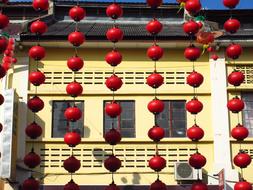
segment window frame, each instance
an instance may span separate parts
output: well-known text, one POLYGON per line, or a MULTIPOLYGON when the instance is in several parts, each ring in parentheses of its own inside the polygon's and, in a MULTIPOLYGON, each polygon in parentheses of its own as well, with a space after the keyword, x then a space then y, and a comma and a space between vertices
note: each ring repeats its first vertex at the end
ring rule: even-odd
MULTIPOLYGON (((133 125, 134 133, 133 137, 123 137, 123 136, 120 129, 121 129, 121 122, 122 122, 119 118, 121 117, 121 113, 118 117, 114 118, 111 119, 117 119, 115 123, 117 122, 117 127, 114 126, 114 128, 120 132, 122 136, 122 138, 131 139, 136 138, 136 109, 135 104, 136 106, 136 101, 134 100, 116 100, 114 101, 118 103, 125 102, 132 102, 133 104, 133 106, 134 110, 132 114, 133 115, 134 127, 133 125), (120 120, 119 128, 118 129, 118 124, 120 120)), ((106 118, 105 107, 106 103, 113 101, 111 100, 103 100, 103 136, 105 135, 106 131, 105 123, 106 121, 105 116, 106 118)), ((123 112, 123 109, 122 110, 123 112)))
MULTIPOLYGON (((241 92, 241 98, 244 102, 245 103, 245 107, 246 107, 246 102, 252 102, 253 104, 253 92, 247 91, 243 92, 241 92), (246 101, 244 97, 245 94, 249 94, 252 95, 252 101, 246 101)), ((253 126, 249 128, 249 126, 248 128, 245 122, 245 116, 246 108, 245 108, 244 108, 241 113, 241 117, 242 125, 246 127, 249 131, 249 136, 247 137, 252 138, 253 138, 253 126)), ((253 112, 253 109, 252 110, 253 112)), ((253 122, 253 119, 252 120, 253 122)))
MULTIPOLYGON (((187 138, 186 132, 187 132, 188 127, 187 122, 188 124, 187 119, 187 112, 185 108, 186 102, 188 102, 184 99, 164 99, 166 100, 162 100, 165 104, 165 102, 169 102, 169 107, 171 106, 171 103, 176 102, 184 102, 184 107, 185 117, 184 122, 185 120, 185 135, 184 137, 180 137, 172 136, 173 132, 173 127, 172 122, 173 124, 172 110, 171 112, 170 107, 168 111, 169 113, 168 115, 169 121, 167 121, 165 122, 169 124, 170 121, 170 125, 168 125, 168 131, 169 133, 167 137, 166 134, 167 136, 166 131, 165 129, 165 137, 163 138, 187 138)), ((166 129, 167 125, 166 127, 161 126, 157 121, 158 126, 162 127, 162 128, 166 129)), ((159 113, 157 117, 160 117, 158 116, 162 113, 159 113)), ((164 110, 166 109, 165 107, 164 110)))
MULTIPOLYGON (((85 105, 85 101, 83 100, 52 100, 52 113, 51 128, 51 137, 49 137, 54 139, 57 138, 64 138, 62 137, 55 137, 53 136, 54 134, 53 130, 54 132, 54 103, 57 102, 63 102, 82 103, 83 105, 83 110, 81 110, 82 112, 82 118, 81 116, 80 120, 83 120, 82 123, 84 128, 84 118, 85 105)), ((82 130, 82 133, 80 133, 81 138, 85 137, 84 136, 84 130, 82 130)), ((69 123, 72 123, 68 121, 65 122, 67 122, 66 125, 69 123)), ((67 129, 66 127, 66 131, 67 133, 67 129)), ((63 116, 65 119, 64 115, 63 116)))

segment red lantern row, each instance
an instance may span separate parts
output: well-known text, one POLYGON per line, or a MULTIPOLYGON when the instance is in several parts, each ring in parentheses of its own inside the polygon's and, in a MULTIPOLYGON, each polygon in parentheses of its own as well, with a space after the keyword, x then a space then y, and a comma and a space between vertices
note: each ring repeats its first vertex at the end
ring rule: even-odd
MULTIPOLYGON (((43 59, 46 55, 45 48, 44 48, 38 44, 30 48, 29 53, 29 57, 36 62, 36 70, 29 73, 29 78, 28 78, 30 83, 35 86, 36 90, 34 91, 37 92, 37 87, 41 85, 45 82, 45 77, 44 73, 38 70, 38 65, 39 61, 43 59)), ((40 125, 36 123, 35 118, 35 113, 41 111, 44 107, 44 103, 42 99, 35 94, 35 96, 29 99, 27 103, 28 108, 33 112, 34 116, 34 121, 27 126, 25 131, 27 136, 31 138, 31 139, 35 139, 39 138, 42 134, 42 129, 40 125)), ((24 164, 28 167, 32 169, 40 165, 41 160, 39 155, 35 153, 33 146, 31 151, 25 155, 24 160, 24 164)), ((33 33, 39 37, 47 31, 47 24, 39 19, 33 22, 30 26, 30 32, 33 33)), ((39 182, 32 175, 22 183, 22 189, 26 190, 28 189, 39 190, 39 182)), ((47 10, 49 5, 48 0, 33 0, 33 8, 37 11, 43 11, 47 10)))
MULTIPOLYGON (((69 15, 72 20, 76 23, 76 27, 75 31, 70 33, 68 36, 68 40, 70 44, 72 44, 75 49, 75 55, 67 60, 67 65, 70 70, 75 73, 76 72, 83 68, 84 64, 83 59, 77 55, 77 48, 83 44, 85 40, 85 36, 82 32, 78 31, 78 24, 86 15, 85 9, 84 9, 78 5, 76 5, 69 10, 69 15)), ((64 169, 68 171, 71 175, 71 180, 64 186, 64 190, 79 190, 79 186, 74 181, 72 178, 72 174, 73 174, 79 170, 81 166, 81 162, 73 154, 73 148, 77 146, 81 141, 81 137, 79 133, 71 128, 64 136, 64 142, 72 149, 71 154, 64 162, 63 165, 64 169)), ((64 113, 64 116, 68 122, 75 122, 82 118, 82 111, 76 106, 75 101, 73 106, 67 108, 64 113)), ((81 95, 83 91, 82 85, 76 81, 74 76, 74 81, 69 83, 66 87, 66 93, 75 99, 77 97, 81 95)))
MULTIPOLYGON (((238 141, 242 141, 247 138, 249 133, 248 129, 239 123, 239 119, 238 118, 238 123, 231 131, 231 136, 238 141)), ((241 168, 242 169, 247 167, 251 162, 251 158, 247 153, 242 150, 239 150, 239 153, 234 157, 233 161, 236 166, 241 168)), ((235 89, 243 83, 245 78, 244 73, 235 69, 234 65, 234 70, 229 74, 227 79, 229 84, 234 85, 235 89)), ((242 48, 240 44, 231 43, 226 49, 226 56, 234 61, 239 58, 242 53, 242 48)), ((239 114, 244 108, 244 102, 237 96, 234 97, 228 101, 227 106, 229 110, 233 113, 239 114)), ((239 30, 240 26, 240 21, 236 19, 231 17, 224 23, 224 27, 225 31, 231 34, 235 33, 239 30)), ((252 185, 248 182, 244 180, 243 176, 242 175, 240 181, 235 184, 234 189, 235 190, 252 190, 252 185)), ((223 5, 230 9, 234 9, 239 3, 239 0, 223 0, 223 5)))
MULTIPOLYGON (((149 138, 156 143, 156 150, 155 154, 149 161, 149 167, 156 172, 159 172, 166 167, 166 160, 159 155, 158 148, 158 142, 164 138, 165 132, 163 128, 157 124, 156 120, 156 116, 163 111, 164 107, 164 103, 156 97, 156 91, 164 82, 164 78, 157 71, 156 66, 156 62, 160 60, 163 56, 164 52, 162 48, 156 43, 156 36, 162 31, 163 27, 162 23, 159 22, 155 17, 151 21, 147 23, 146 28, 147 32, 151 34, 153 38, 153 45, 147 49, 147 57, 154 61, 154 69, 153 73, 148 76, 146 80, 146 83, 155 90, 154 94, 155 98, 149 102, 147 107, 150 112, 154 114, 155 122, 153 127, 149 129, 148 134, 149 138)), ((150 190, 160 189, 161 190, 167 190, 166 184, 159 180, 159 174, 157 173, 157 179, 150 186, 150 190)), ((154 9, 158 8, 162 3, 162 1, 147 0, 147 4, 154 9)))
MULTIPOLYGON (((16 58, 13 58, 14 50, 15 47, 14 40, 12 39, 7 40, 6 37, 2 36, 0 36, 0 53, 4 53, 4 56, 2 60, 2 64, 0 64, 0 79, 4 77, 9 68, 10 68, 11 64, 17 61, 16 58)), ((7 27, 9 23, 9 19, 7 15, 3 14, 1 10, 0 17, 0 28, 1 30, 7 27)), ((0 93, 0 104, 1 106, 4 102, 4 98, 0 93)), ((0 124, 0 133, 3 129, 3 127, 1 123, 0 124)), ((6 0, 1 3, 6 4, 9 2, 6 0)))
MULTIPOLYGON (((120 77, 115 74, 115 67, 122 62, 122 56, 120 52, 116 50, 116 43, 123 39, 123 32, 120 28, 115 25, 117 19, 123 15, 123 11, 120 5, 115 2, 111 4, 106 8, 106 15, 114 20, 114 24, 112 28, 108 29, 106 36, 108 40, 114 43, 114 47, 112 51, 107 53, 105 60, 109 65, 113 67, 113 74, 105 80, 105 84, 108 89, 112 91, 112 98, 113 100, 105 105, 105 112, 109 117, 113 118, 117 117, 122 113, 122 109, 119 103, 114 100, 115 92, 120 89, 123 83, 120 77)), ((112 146, 111 154, 104 162, 104 166, 108 171, 112 173, 112 182, 104 189, 109 190, 119 190, 119 187, 115 184, 114 179, 114 172, 120 169, 121 165, 121 160, 114 155, 114 150, 113 146, 117 145, 121 140, 121 135, 118 130, 114 128, 114 118, 113 121, 111 129, 105 133, 104 138, 106 142, 112 146)))
MULTIPOLYGON (((193 16, 201 10, 201 4, 199 0, 189 0, 185 1, 179 1, 183 7, 184 6, 187 11, 193 18, 183 24, 183 28, 184 32, 189 36, 191 41, 189 46, 185 49, 184 54, 185 58, 193 63, 193 70, 187 77, 186 81, 188 85, 194 88, 194 95, 192 99, 186 103, 186 110, 194 115, 194 125, 187 129, 187 137, 196 143, 196 148, 197 146, 197 142, 204 137, 204 132, 202 128, 197 125, 196 120, 196 115, 202 111, 203 107, 202 102, 198 100, 195 89, 201 86, 204 80, 204 78, 202 74, 195 71, 195 66, 194 62, 201 57, 201 50, 192 43, 193 36, 200 32, 203 26, 202 22, 194 22, 193 16)), ((200 169, 205 166, 207 161, 205 157, 200 153, 199 153, 197 148, 195 153, 191 155, 189 159, 189 163, 192 167, 196 169, 200 169)), ((194 190, 207 190, 207 185, 199 179, 193 183, 191 189, 194 190)))

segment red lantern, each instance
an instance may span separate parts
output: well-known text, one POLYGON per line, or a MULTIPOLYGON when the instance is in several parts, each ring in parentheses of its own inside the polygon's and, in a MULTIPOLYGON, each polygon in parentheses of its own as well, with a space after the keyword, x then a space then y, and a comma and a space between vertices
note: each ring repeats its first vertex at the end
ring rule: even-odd
POLYGON ((42 47, 38 45, 39 46, 32 46, 34 47, 30 48, 29 53, 29 57, 35 59, 33 60, 38 60, 36 61, 43 59, 45 57, 46 53, 45 48, 42 47))
POLYGON ((112 27, 114 28, 109 29, 106 34, 107 39, 112 42, 115 43, 123 39, 123 32, 120 28, 116 27, 112 27))
POLYGON ((15 64, 16 62, 17 64, 17 58, 12 58, 12 61, 11 62, 15 64))
POLYGON ((83 33, 78 31, 77 31, 70 33, 68 36, 68 40, 72 45, 77 47, 81 45, 85 40, 85 37, 83 33))
POLYGON ((106 104, 105 109, 106 114, 111 117, 114 118, 120 115, 122 110, 120 104, 119 104, 114 101, 111 102, 106 104))
POLYGON ((8 26, 9 22, 9 18, 5 15, 1 13, 0 14, 0 29, 2 29, 8 26))
POLYGON ((48 0, 33 0, 33 8, 37 11, 44 11, 48 9, 49 8, 49 4, 48 0))
POLYGON ((251 161, 251 157, 250 155, 246 153, 241 151, 242 152, 240 152, 235 156, 233 160, 235 165, 241 168, 246 168, 249 164, 250 166, 251 161))
POLYGON ((235 8, 238 4, 240 0, 223 0, 223 2, 224 6, 225 6, 231 9, 235 8))
POLYGON ((191 14, 195 14, 200 11, 202 6, 201 5, 200 1, 198 0, 187 0, 185 5, 185 9, 191 14))
POLYGON ((167 188, 166 184, 165 184, 161 181, 158 179, 156 181, 151 184, 149 190, 167 190, 167 188))
POLYGON ((237 113, 243 110, 244 108, 244 102, 240 99, 238 97, 234 97, 234 98, 228 101, 227 105, 228 109, 234 113, 237 113))
POLYGON ((162 85, 164 80, 163 76, 156 72, 155 72, 151 74, 147 77, 147 81, 146 79, 148 85, 153 88, 158 88, 162 85))
POLYGON ((249 133, 248 129, 242 125, 240 124, 237 125, 237 126, 232 129, 231 134, 232 137, 237 140, 243 140, 248 137, 249 133))
POLYGON ((80 190, 79 186, 72 180, 74 179, 72 179, 64 186, 63 190, 80 190))
POLYGON ((109 186, 105 187, 105 189, 103 190, 120 190, 120 189, 113 181, 109 186))
POLYGON ((70 58, 69 58, 67 62, 67 65, 70 70, 75 71, 79 71, 81 68, 82 70, 82 68, 84 64, 83 59, 77 56, 75 56, 70 58))
POLYGON ((29 79, 30 83, 31 83, 36 86, 38 86, 44 83, 45 81, 45 76, 43 72, 39 71, 33 71, 35 72, 31 72, 29 75, 29 79))
POLYGON ((111 19, 116 19, 122 16, 123 15, 123 11, 121 7, 121 6, 116 3, 112 3, 114 4, 109 5, 106 10, 106 14, 107 16, 113 18, 111 19))
POLYGON ((203 23, 201 21, 197 21, 198 27, 200 30, 203 26, 203 23))
POLYGON ((152 46, 148 48, 147 52, 147 56, 154 61, 158 61, 163 55, 164 51, 163 50, 160 46, 156 45, 152 45, 152 46))
POLYGON ((155 171, 158 172, 165 168, 166 166, 166 160, 162 157, 158 155, 156 155, 152 157, 149 161, 149 167, 155 171))
POLYGON ((121 88, 121 87, 123 83, 121 79, 121 77, 120 79, 117 75, 113 74, 113 75, 108 78, 107 78, 105 83, 107 87, 108 88, 112 91, 116 91, 121 88))
POLYGON ((211 60, 212 59, 215 61, 220 57, 216 54, 214 54, 211 56, 211 60))
POLYGON ((231 33, 232 34, 237 32, 237 31, 240 27, 240 23, 237 19, 233 19, 231 18, 227 20, 224 24, 224 28, 226 31, 231 33))
POLYGON ((238 59, 240 56, 242 52, 242 48, 241 45, 237 44, 231 44, 227 47, 226 52, 227 57, 231 58, 232 59, 238 59))
POLYGON ((26 135, 32 139, 35 139, 41 136, 42 132, 42 129, 40 125, 39 125, 35 122, 34 122, 30 124, 26 127, 25 131, 26 135))
POLYGON ((29 99, 27 104, 29 109, 33 112, 37 112, 41 111, 44 107, 44 103, 42 99, 41 99, 37 96, 32 97, 34 98, 29 99))
POLYGON ((68 171, 70 173, 74 173, 79 170, 79 169, 81 165, 80 160, 76 159, 72 154, 70 157, 65 160, 64 161, 63 165, 64 169, 68 171))
POLYGON ((204 137, 204 133, 203 129, 202 129, 197 125, 196 124, 194 125, 188 129, 187 130, 187 137, 193 141, 198 141, 204 137))
POLYGON ((162 6, 160 5, 164 2, 161 0, 147 0, 147 4, 152 8, 156 8, 160 6, 162 6))
POLYGON ((76 6, 72 7, 69 11, 69 15, 73 20, 77 22, 81 20, 85 17, 86 13, 84 9, 79 6, 76 6))
POLYGON ((72 132, 67 132, 64 136, 64 142, 70 147, 74 147, 80 143, 81 142, 81 138, 80 134, 74 131, 72 132))
POLYGON ((31 168, 35 168, 36 167, 40 164, 41 160, 39 155, 38 155, 32 150, 31 152, 27 154, 24 158, 24 163, 27 167, 31 168))
POLYGON ((203 75, 195 71, 191 72, 187 77, 187 84, 188 84, 193 87, 195 88, 198 87, 203 83, 204 79, 203 75))
POLYGON ((0 122, 0 132, 2 132, 3 128, 3 126, 0 122))
POLYGON ((228 82, 232 85, 236 86, 240 86, 244 81, 245 77, 244 73, 240 72, 242 71, 235 71, 237 70, 233 71, 233 72, 229 74, 228 78, 228 82))
POLYGON ((185 49, 184 54, 185 58, 191 61, 195 61, 201 56, 201 52, 199 48, 194 46, 195 45, 191 45, 185 49))
POLYGON ((157 99, 154 99, 148 103, 148 110, 154 114, 158 114, 162 112, 164 109, 164 102, 156 98, 157 99))
POLYGON ((0 65, 0 78, 2 78, 6 75, 6 71, 2 65, 0 65))
POLYGON ((193 99, 186 103, 186 110, 192 114, 196 114, 202 111, 203 107, 203 105, 197 98, 193 98, 193 99))
POLYGON ((31 176, 31 177, 25 180, 22 185, 22 190, 39 190, 39 181, 38 181, 31 176))
POLYGON ((111 145, 115 145, 119 143, 121 140, 121 134, 115 129, 113 128, 108 131, 106 133, 104 137, 106 142, 111 145))
POLYGON ((121 63, 122 59, 122 55, 120 54, 121 53, 115 50, 114 50, 108 53, 107 54, 105 58, 106 62, 112 66, 116 66, 121 63))
MULTIPOLYGON (((8 56, 13 57, 14 55, 13 51, 5 48, 4 53, 4 55, 8 56)), ((1 41, 1 37, 0 39, 1 41)), ((5 39, 4 37, 3 39, 5 39)), ((6 40, 6 42, 7 42, 7 41, 6 40)))
POLYGON ((68 94, 72 97, 76 97, 82 94, 83 88, 78 82, 75 81, 70 83, 66 86, 66 90, 67 94, 68 94))
POLYGON ((198 180, 199 181, 194 182, 191 187, 191 190, 208 190, 208 186, 204 183, 202 181, 198 180))
POLYGON ((82 117, 82 113, 80 109, 78 107, 74 106, 73 107, 69 107, 65 110, 64 115, 67 120, 74 122, 78 120, 82 117))
POLYGON ((211 46, 210 45, 207 49, 208 52, 215 52, 215 49, 211 46))
POLYGON ((192 35, 196 34, 199 30, 199 26, 198 23, 193 20, 189 20, 191 21, 188 21, 184 23, 183 28, 184 32, 188 34, 188 35, 192 35))
POLYGON ((161 127, 157 125, 153 126, 153 127, 149 129, 148 134, 149 138, 153 140, 155 142, 159 142, 160 140, 164 138, 165 134, 165 132, 164 128, 161 127))
POLYGON ((6 56, 4 56, 2 60, 3 62, 7 62, 11 63, 12 61, 12 57, 6 56))
POLYGON ((241 182, 237 182, 234 187, 234 190, 252 190, 252 184, 246 181, 239 181, 241 182))
POLYGON ((2 94, 0 94, 0 104, 1 106, 4 102, 4 98, 2 94))
POLYGON ((155 35, 161 32, 163 28, 163 26, 158 20, 154 18, 154 19, 149 22, 146 26, 146 29, 150 34, 155 35))
POLYGON ((0 37, 0 53, 3 53, 6 49, 8 44, 6 38, 2 37, 0 37))
POLYGON ((206 158, 204 156, 197 152, 198 153, 196 153, 192 155, 191 156, 189 159, 189 163, 192 167, 196 169, 200 169, 205 166, 206 162, 206 158))
POLYGON ((38 20, 36 21, 35 21, 31 24, 30 28, 31 32, 37 34, 37 35, 41 35, 47 31, 47 26, 45 22, 38 20))
POLYGON ((11 66, 11 63, 9 62, 3 62, 2 65, 2 66, 4 69, 6 73, 10 68, 11 66))
POLYGON ((104 167, 111 172, 116 172, 121 166, 121 160, 116 157, 117 156, 111 155, 104 161, 104 167))

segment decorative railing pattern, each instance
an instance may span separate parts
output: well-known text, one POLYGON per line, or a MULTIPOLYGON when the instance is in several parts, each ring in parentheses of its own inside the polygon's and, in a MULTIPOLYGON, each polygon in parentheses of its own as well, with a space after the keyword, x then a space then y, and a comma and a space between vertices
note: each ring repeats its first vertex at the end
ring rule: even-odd
MULTIPOLYGON (((104 92, 108 92, 108 90, 105 86, 104 83, 108 76, 112 74, 111 70, 104 68, 88 68, 81 72, 76 72, 75 77, 76 81, 77 81, 83 85, 84 90, 92 91, 97 92, 99 91, 104 92)), ((40 70, 45 73, 46 77, 45 83, 42 88, 38 89, 38 92, 65 92, 65 85, 74 80, 74 74, 65 70, 57 69, 57 70, 52 67, 47 67, 40 70)), ((141 69, 117 69, 116 74, 122 79, 123 83, 123 88, 118 92, 128 92, 134 89, 140 89, 148 92, 149 89, 146 84, 146 79, 152 72, 145 68, 141 69)), ((191 88, 186 85, 186 78, 190 72, 190 70, 182 70, 178 68, 172 68, 174 69, 166 68, 159 68, 159 72, 164 78, 164 85, 160 90, 165 92, 171 90, 172 86, 174 91, 178 89, 183 91, 187 91, 192 92, 191 88), (176 89, 173 87, 177 87, 176 89)), ((204 82, 203 89, 208 89, 208 79, 204 82)), ((30 91, 33 92, 34 90, 33 86, 30 86, 30 91)))
MULTIPOLYGON (((148 166, 148 160, 155 154, 155 149, 151 143, 142 143, 134 144, 122 144, 118 145, 115 149, 115 153, 122 162, 122 167, 118 172, 132 172, 134 171, 151 172, 151 170, 148 166)), ((110 154, 111 148, 109 145, 102 143, 93 144, 89 144, 83 143, 74 149, 74 154, 81 162, 81 168, 78 172, 82 173, 91 172, 107 172, 103 165, 103 161, 110 154)), ((71 149, 62 143, 37 142, 35 146, 37 151, 41 157, 41 161, 40 168, 44 170, 45 173, 63 173, 64 169, 62 166, 62 161, 68 157, 71 153, 71 149)), ((180 161, 187 162, 190 155, 195 152, 195 146, 192 144, 175 144, 161 144, 159 147, 159 151, 160 155, 164 157, 167 161, 167 168, 163 171, 173 173, 174 171, 174 163, 180 161)), ((28 142, 28 148, 32 145, 28 142)))

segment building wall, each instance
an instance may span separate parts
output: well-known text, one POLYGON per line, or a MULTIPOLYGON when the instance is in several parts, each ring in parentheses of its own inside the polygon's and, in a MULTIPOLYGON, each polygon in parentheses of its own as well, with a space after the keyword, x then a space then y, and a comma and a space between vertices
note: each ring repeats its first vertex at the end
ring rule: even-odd
MULTIPOLYGON (((234 63, 227 63, 227 69, 229 74, 234 68, 243 72, 244 72, 245 76, 245 80, 243 84, 235 89, 233 86, 228 85, 228 95, 229 99, 237 95, 241 98, 241 93, 245 92, 249 92, 252 93, 253 91, 253 84, 252 80, 253 74, 253 68, 252 53, 252 48, 244 48, 244 51, 242 55, 239 60, 237 60, 234 65, 234 63)), ((232 153, 232 158, 237 154, 240 148, 244 150, 253 157, 253 151, 252 147, 253 141, 253 136, 249 136, 245 141, 241 143, 237 141, 236 141, 232 138, 230 138, 232 153)), ((251 182, 253 181, 252 173, 253 169, 253 165, 252 164, 243 170, 243 174, 244 178, 251 182)), ((237 114, 229 113, 230 123, 230 127, 231 129, 237 125, 238 123, 238 119, 237 114)), ((239 118, 239 123, 243 123, 242 117, 242 113, 240 111, 239 118)), ((235 169, 239 172, 241 172, 239 168, 235 166, 235 169)))
MULTIPOLYGON (((119 49, 123 56, 123 62, 115 69, 119 76, 123 78, 123 85, 121 89, 116 92, 116 100, 135 100, 135 114, 136 138, 123 138, 121 143, 117 145, 115 151, 123 161, 123 166, 116 175, 115 181, 119 184, 149 184, 157 177, 148 166, 148 161, 155 152, 155 144, 148 138, 147 133, 149 129, 153 126, 153 116, 147 109, 148 102, 154 98, 154 90, 146 85, 146 78, 153 70, 153 62, 146 58, 146 49, 119 49)), ((106 77, 110 76, 112 69, 104 60, 105 55, 111 49, 79 49, 79 56, 83 57, 85 61, 85 66, 80 72, 76 74, 77 80, 83 84, 83 95, 75 99, 77 100, 84 100, 84 137, 81 144, 76 147, 75 153, 80 160, 83 160, 81 169, 77 173, 84 175, 87 180, 83 180, 83 176, 74 176, 75 180, 80 184, 107 184, 110 180, 110 174, 106 175, 97 173, 108 173, 103 167, 102 161, 108 156, 110 148, 104 141, 103 136, 103 100, 111 100, 111 93, 104 84, 106 77), (105 176, 98 181, 97 177, 105 176)), ((43 128, 44 133, 42 137, 36 144, 36 151, 44 156, 42 163, 43 168, 38 169, 43 173, 56 174, 57 180, 53 180, 56 176, 50 175, 44 178, 44 184, 64 184, 69 178, 66 171, 61 166, 63 160, 67 158, 70 153, 70 149, 64 144, 62 138, 52 138, 52 100, 73 100, 66 94, 65 90, 67 83, 73 81, 73 75, 66 65, 66 60, 73 55, 73 49, 51 49, 47 48, 47 55, 43 63, 39 65, 40 70, 44 71, 47 77, 46 83, 38 88, 38 93, 45 103, 44 109, 38 113, 36 119, 43 128)), ((165 83, 162 87, 158 89, 158 98, 165 100, 190 100, 193 95, 193 89, 185 83, 188 73, 192 71, 192 63, 182 58, 182 50, 165 49, 165 55, 162 60, 157 63, 158 70, 165 78, 165 83)), ((212 170, 213 157, 212 134, 211 122, 205 122, 211 118, 210 78, 208 56, 204 55, 196 64, 196 70, 205 76, 205 83, 198 89, 199 99, 204 103, 204 109, 197 117, 197 122, 206 132, 205 138, 200 142, 199 151, 208 158, 208 162, 203 171, 208 171, 212 170)), ((195 146, 188 138, 165 138, 159 147, 161 154, 167 158, 168 166, 161 174, 161 178, 169 184, 175 184, 173 164, 177 161, 187 161, 190 154, 194 152, 195 146)), ((194 123, 192 114, 187 113, 187 127, 191 127, 194 123)), ((31 85, 29 88, 29 97, 34 96, 34 89, 31 85)), ((28 115, 28 123, 33 120, 33 115, 29 110, 28 115)), ((28 138, 27 143, 27 150, 30 150, 31 142, 28 138)), ((30 61, 30 70, 34 69, 34 63, 30 61)))
MULTIPOLYGON (((123 138, 121 143, 117 145, 115 151, 123 161, 123 166, 115 176, 115 182, 122 185, 131 184, 151 184, 157 177, 147 165, 148 161, 155 152, 155 145, 147 136, 148 129, 153 126, 153 116, 147 109, 147 104, 153 97, 154 90, 145 84, 145 79, 153 69, 153 63, 146 56, 146 49, 125 48, 119 50, 123 55, 123 62, 116 69, 117 75, 123 78, 124 83, 121 89, 116 92, 116 100, 135 100, 135 116, 136 138, 123 138)), ((104 143, 103 134, 103 100, 110 100, 111 93, 104 84, 106 77, 111 75, 112 68, 104 61, 104 57, 110 49, 97 49, 85 48, 79 50, 79 55, 85 59, 85 67, 76 74, 77 81, 82 83, 84 90, 82 95, 76 100, 84 100, 84 137, 81 144, 76 147, 74 152, 78 159, 82 160, 82 167, 73 178, 79 184, 86 185, 95 184, 102 185, 110 183, 111 176, 104 167, 102 163, 109 153, 111 147, 104 143)), ((43 136, 35 142, 35 151, 41 155, 42 159, 41 167, 36 170, 42 173, 37 176, 43 178, 42 182, 46 185, 62 185, 71 179, 62 166, 62 162, 70 155, 71 151, 64 143, 62 138, 52 138, 52 100, 72 100, 65 92, 66 84, 73 81, 73 75, 67 67, 66 60, 74 54, 73 49, 63 48, 46 48, 47 52, 46 59, 39 64, 40 70, 44 71, 47 77, 46 83, 38 88, 38 93, 45 103, 45 108, 36 115, 36 121, 43 127, 43 136)), ((165 77, 165 84, 158 89, 158 97, 163 100, 190 100, 193 95, 193 89, 186 84, 186 77, 192 70, 192 64, 183 58, 183 49, 165 49, 165 55, 157 64, 158 71, 165 77)), ((226 62, 214 63, 209 63, 208 55, 204 54, 196 63, 196 70, 204 75, 205 79, 203 84, 197 91, 199 100, 203 102, 204 108, 202 112, 197 115, 197 122, 205 131, 205 136, 199 144, 199 151, 206 156, 208 162, 203 171, 205 179, 214 172, 214 131, 212 117, 210 64, 224 64, 226 62)), ((195 144, 186 138, 164 138, 159 146, 160 152, 167 160, 167 167, 161 174, 161 179, 168 184, 175 184, 173 164, 178 161, 187 161, 191 153, 195 152, 195 144)), ((22 77, 22 90, 20 86, 20 77, 17 72, 10 81, 10 87, 16 88, 19 95, 26 92, 27 87, 28 99, 36 93, 34 87, 27 85, 27 78, 22 77)), ((246 66, 251 69, 251 58, 250 53, 253 49, 247 49, 238 62, 239 66, 246 66)), ((238 152, 239 144, 230 137, 232 157, 238 152)), ((33 121, 32 113, 28 110, 26 121, 20 121, 20 129, 25 128, 24 124, 33 121)), ((242 146, 252 154, 252 138, 248 138, 242 146)), ((250 81, 237 89, 238 93, 242 90, 250 91, 253 87, 250 81)), ((244 171, 246 180, 252 181, 252 165, 244 171)), ((237 116, 229 114, 229 125, 233 127, 237 121, 237 116)), ((191 127, 193 123, 193 116, 187 112, 187 127, 191 127)), ((236 92, 228 85, 228 97, 231 98, 236 92)), ((29 151, 32 144, 32 140, 26 139, 26 151, 29 151)), ((35 63, 30 60, 29 67, 30 71, 34 69, 35 63)), ((231 72, 231 64, 227 63, 227 73, 231 72)), ((212 184, 217 184, 217 179, 208 182, 212 184)), ((24 51, 22 57, 26 56, 24 51)))

